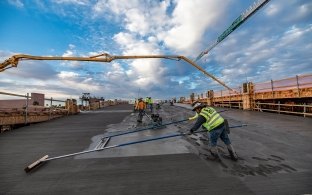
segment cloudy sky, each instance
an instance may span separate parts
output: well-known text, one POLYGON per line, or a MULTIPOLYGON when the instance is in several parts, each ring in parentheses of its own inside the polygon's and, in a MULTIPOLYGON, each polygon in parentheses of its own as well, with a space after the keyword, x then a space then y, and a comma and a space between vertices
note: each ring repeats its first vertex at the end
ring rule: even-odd
MULTIPOLYGON (((1 0, 0 5, 0 62, 15 54, 23 54, 47 56, 90 56, 103 53, 108 53, 112 55, 182 55, 192 59, 209 46, 242 13, 252 4, 255 0, 225 0, 221 1, 215 0, 31 0, 1 0)), ((46 97, 65 98, 77 98, 84 92, 88 92, 95 96, 108 98, 130 98, 151 96, 155 98, 167 98, 184 96, 188 97, 192 92, 201 93, 211 89, 217 90, 225 89, 187 63, 173 60, 144 60, 119 60, 108 63, 75 62, 59 61, 21 61, 17 68, 12 68, 0 73, 0 91, 22 94, 33 92, 45 93, 46 97)), ((199 65, 231 87, 236 88, 246 81, 261 82, 312 73, 312 1, 306 0, 290 0, 286 2, 282 0, 272 0, 199 61, 199 65)))

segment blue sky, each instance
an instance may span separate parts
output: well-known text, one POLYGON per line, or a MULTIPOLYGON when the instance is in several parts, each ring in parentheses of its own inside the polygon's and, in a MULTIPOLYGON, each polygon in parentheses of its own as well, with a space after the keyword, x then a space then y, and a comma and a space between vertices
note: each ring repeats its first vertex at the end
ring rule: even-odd
MULTIPOLYGON (((15 54, 23 54, 47 56, 90 56, 102 53, 108 53, 112 55, 148 55, 152 54, 173 55, 183 55, 191 59, 195 58, 201 51, 205 49, 243 12, 255 1, 223 0, 222 2, 215 0, 82 0, 24 0, 2 0, 0 4, 0 62, 15 54)), ((97 63, 57 61, 21 61, 17 68, 12 68, 0 73, 0 91, 22 94, 33 92, 45 93, 46 97, 65 98, 77 98, 84 92, 88 92, 97 97, 130 99, 139 96, 145 97, 150 96, 157 98, 188 97, 192 92, 203 93, 210 89, 218 91, 224 88, 185 62, 166 60, 121 60, 108 63, 97 63)), ((236 88, 247 80, 255 83, 312 73, 312 1, 302 0, 292 1, 272 0, 198 62, 206 71, 214 75, 231 87, 236 88)))

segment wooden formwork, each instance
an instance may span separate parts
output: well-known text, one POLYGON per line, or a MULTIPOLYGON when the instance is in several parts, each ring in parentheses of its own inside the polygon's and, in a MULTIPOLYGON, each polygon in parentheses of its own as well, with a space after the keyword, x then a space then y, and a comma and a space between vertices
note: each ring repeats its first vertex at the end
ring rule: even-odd
MULTIPOLYGON (((292 111, 296 108, 290 108, 288 106, 293 104, 294 107, 298 104, 308 105, 312 103, 312 87, 308 86, 304 87, 294 86, 289 86, 277 88, 272 88, 272 90, 267 88, 264 90, 255 90, 253 83, 248 83, 243 85, 243 91, 239 94, 222 93, 221 90, 221 95, 214 92, 212 90, 208 91, 206 98, 200 98, 203 96, 198 96, 192 93, 193 101, 188 100, 184 102, 189 103, 196 101, 206 103, 211 106, 217 106, 243 109, 252 110, 262 110, 259 107, 260 103, 268 104, 266 107, 271 107, 273 106, 267 103, 284 102, 279 105, 279 109, 284 107, 286 112, 291 109, 292 111), (282 104, 287 104, 287 106, 282 106, 282 104)), ((310 113, 310 107, 306 107, 303 113, 310 113)))
POLYGON ((13 127, 17 125, 24 125, 34 123, 47 121, 53 119, 62 117, 68 115, 68 110, 64 109, 51 110, 47 110, 33 111, 35 110, 25 112, 25 110, 12 109, 14 110, 10 110, 2 111, 0 113, 0 131, 2 132, 6 130, 10 130, 13 127))
POLYGON ((23 124, 32 123, 41 122, 64 116, 63 114, 55 114, 50 116, 49 114, 39 113, 29 113, 29 116, 28 114, 27 119, 25 119, 25 115, 9 115, 3 116, 3 114, 0 118, 0 125, 12 125, 23 124))

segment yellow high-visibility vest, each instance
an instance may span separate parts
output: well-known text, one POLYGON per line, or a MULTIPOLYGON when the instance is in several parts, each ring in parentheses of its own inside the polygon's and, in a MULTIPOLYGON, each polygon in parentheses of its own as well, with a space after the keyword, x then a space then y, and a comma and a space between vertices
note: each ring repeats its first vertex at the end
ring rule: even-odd
POLYGON ((224 120, 217 112, 214 108, 210 107, 206 107, 202 109, 199 115, 205 117, 206 121, 203 125, 208 131, 210 131, 224 122, 224 120))

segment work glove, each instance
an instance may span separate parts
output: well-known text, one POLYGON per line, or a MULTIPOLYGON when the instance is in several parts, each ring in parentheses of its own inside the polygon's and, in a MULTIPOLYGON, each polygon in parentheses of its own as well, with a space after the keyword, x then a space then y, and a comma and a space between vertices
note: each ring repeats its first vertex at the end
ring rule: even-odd
POLYGON ((189 129, 188 135, 192 135, 194 132, 194 130, 192 128, 190 131, 189 129))

